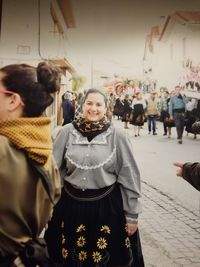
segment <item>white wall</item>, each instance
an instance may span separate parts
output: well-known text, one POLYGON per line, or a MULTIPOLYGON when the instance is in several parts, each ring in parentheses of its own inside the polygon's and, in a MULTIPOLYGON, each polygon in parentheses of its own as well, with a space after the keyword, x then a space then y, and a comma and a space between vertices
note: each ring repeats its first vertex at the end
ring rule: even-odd
POLYGON ((54 32, 54 24, 50 12, 50 0, 18 0, 16 5, 16 0, 3 0, 2 17, 2 21, 0 43, 0 66, 12 63, 16 63, 23 62, 30 63, 35 65, 44 58, 46 59, 67 58, 67 49, 68 45, 67 36, 67 30, 61 13, 55 1, 53 3, 55 10, 64 30, 64 35, 54 32))
MULTIPOLYGON (((2 13, 2 18, 0 40, 0 67, 8 64, 19 63, 26 63, 35 66, 41 61, 45 59, 60 59, 67 58, 67 50, 68 46, 67 33, 67 29, 62 15, 59 9, 56 1, 46 0, 3 0, 2 13), (55 31, 53 20, 50 11, 50 5, 52 1, 56 13, 64 30, 64 34, 62 35, 55 31)), ((46 111, 52 118, 52 127, 55 127, 57 123, 56 112, 57 114, 57 100, 55 99, 54 103, 46 111)), ((71 88, 71 83, 67 80, 66 82, 71 88)), ((66 88, 66 85, 62 83, 62 87, 66 88)))
POLYGON ((182 83, 182 78, 184 74, 183 63, 187 58, 189 58, 198 65, 200 62, 200 24, 192 27, 188 25, 182 25, 178 23, 175 23, 170 34, 166 34, 166 38, 160 41, 154 41, 154 54, 148 54, 147 60, 152 67, 152 79, 156 79, 158 81, 157 85, 157 89, 163 86, 168 88, 169 91, 173 90, 175 85, 182 83), (184 55, 183 42, 183 38, 185 38, 185 53, 184 55))

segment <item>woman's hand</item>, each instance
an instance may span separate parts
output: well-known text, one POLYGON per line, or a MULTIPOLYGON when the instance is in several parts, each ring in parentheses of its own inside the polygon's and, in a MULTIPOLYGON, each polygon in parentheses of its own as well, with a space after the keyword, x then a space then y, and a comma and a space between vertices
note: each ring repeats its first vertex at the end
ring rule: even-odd
POLYGON ((138 227, 138 224, 134 224, 128 223, 126 225, 126 230, 128 234, 128 236, 132 236, 136 231, 138 227))
POLYGON ((176 175, 182 177, 183 173, 183 165, 185 164, 182 163, 176 162, 175 161, 174 166, 178 167, 176 171, 176 175))

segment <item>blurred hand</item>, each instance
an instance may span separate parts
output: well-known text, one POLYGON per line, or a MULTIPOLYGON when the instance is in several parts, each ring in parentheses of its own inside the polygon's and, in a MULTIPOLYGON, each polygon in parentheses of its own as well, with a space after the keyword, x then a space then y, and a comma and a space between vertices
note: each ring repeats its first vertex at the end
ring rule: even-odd
POLYGON ((182 163, 176 162, 175 161, 174 166, 178 167, 176 171, 176 175, 182 177, 183 173, 183 165, 185 164, 182 163))
POLYGON ((138 227, 138 224, 134 224, 128 223, 126 225, 126 230, 128 234, 128 236, 132 236, 136 231, 138 227))

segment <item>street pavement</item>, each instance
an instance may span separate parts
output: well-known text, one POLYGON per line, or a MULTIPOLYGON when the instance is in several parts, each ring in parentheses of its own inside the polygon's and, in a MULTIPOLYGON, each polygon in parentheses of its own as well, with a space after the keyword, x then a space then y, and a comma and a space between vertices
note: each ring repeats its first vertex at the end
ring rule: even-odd
POLYGON ((187 209, 180 203, 170 197, 158 189, 144 182, 142 184, 142 195, 143 211, 140 217, 139 223, 141 231, 141 236, 146 266, 149 267, 157 266, 162 267, 182 266, 187 267, 191 266, 198 267, 200 266, 200 225, 199 214, 187 209))
MULTIPOLYGON (((177 144, 175 128, 173 128, 173 134, 170 140, 166 136, 162 136, 162 125, 158 121, 157 126, 158 136, 148 135, 147 125, 145 124, 139 137, 134 137, 133 126, 130 125, 130 129, 125 130, 130 135, 134 150, 135 157, 141 173, 142 181, 142 201, 143 211, 139 218, 139 224, 144 257, 146 267, 200 267, 200 226, 199 203, 199 192, 181 178, 176 177, 173 165, 173 161, 199 161, 199 154, 200 136, 195 140, 192 135, 183 137, 183 145, 177 144)), ((115 126, 123 129, 123 122, 113 119, 115 126)))

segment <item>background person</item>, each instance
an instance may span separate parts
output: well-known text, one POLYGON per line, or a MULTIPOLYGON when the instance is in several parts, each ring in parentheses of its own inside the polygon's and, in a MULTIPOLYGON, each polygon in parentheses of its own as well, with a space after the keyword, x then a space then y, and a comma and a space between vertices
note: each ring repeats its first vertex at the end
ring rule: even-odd
POLYGON ((63 96, 62 102, 63 116, 63 124, 61 125, 64 125, 72 122, 74 118, 75 112, 75 107, 73 105, 73 101, 72 103, 73 98, 72 93, 67 91, 63 96))
POLYGON ((129 97, 129 96, 130 95, 126 94, 123 101, 123 109, 122 118, 122 122, 124 122, 124 127, 125 129, 129 129, 128 125, 130 118, 131 110, 132 110, 130 106, 131 104, 129 97))
POLYGON ((198 112, 197 109, 198 100, 193 98, 191 99, 189 99, 186 105, 186 114, 185 116, 186 120, 185 129, 187 133, 187 136, 189 132, 190 133, 194 134, 194 139, 196 139, 196 134, 193 132, 192 127, 193 124, 197 119, 198 112))
POLYGON ((123 114, 124 105, 123 104, 123 97, 118 95, 116 98, 116 99, 113 111, 113 116, 117 116, 118 120, 121 119, 121 118, 123 114))
POLYGON ((108 99, 108 103, 106 115, 109 121, 112 121, 113 113, 115 102, 115 95, 112 93, 111 92, 108 99))
MULTIPOLYGON (((172 128, 176 126, 175 125, 174 118, 171 117, 168 111, 169 109, 169 104, 172 96, 174 96, 175 92, 173 91, 171 91, 169 95, 168 102, 168 108, 167 113, 165 113, 163 124, 164 124, 164 129, 167 129, 167 132, 168 138, 171 138, 172 132, 172 128)), ((162 106, 161 104, 160 106, 162 106)), ((162 115, 161 116, 162 118, 162 115)))
POLYGON ((169 116, 168 110, 169 106, 170 96, 169 98, 169 93, 168 91, 164 91, 163 95, 160 100, 159 106, 160 116, 160 120, 163 124, 163 127, 164 131, 163 136, 167 135, 167 131, 166 118, 170 117, 169 116))
POLYGON ((52 149, 50 125, 50 118, 41 116, 45 110, 53 101, 51 94, 55 92, 58 88, 59 76, 58 72, 47 64, 43 62, 38 65, 37 68, 23 64, 8 65, 0 69, 0 186, 1 190, 0 197, 0 267, 20 266, 27 266, 26 267, 38 265, 42 267, 47 265, 48 258, 45 252, 44 240, 42 243, 38 242, 38 237, 50 218, 53 207, 60 195, 60 181, 59 174, 52 157, 52 149), (33 259, 29 258, 28 246, 33 253, 36 245, 38 254, 33 254, 33 259), (23 262, 24 265, 19 264, 23 262))
POLYGON ((118 266, 144 266, 139 234, 138 229, 138 215, 141 211, 141 206, 139 201, 140 195, 140 176, 138 168, 133 155, 131 143, 127 135, 124 135, 124 131, 115 128, 105 117, 107 104, 107 99, 103 92, 95 89, 91 89, 87 91, 83 104, 83 117, 66 126, 62 127, 54 143, 54 153, 64 185, 62 192, 62 196, 55 208, 53 216, 48 226, 45 236, 50 254, 53 260, 65 267, 80 266, 86 267, 105 266, 113 267, 118 266))
POLYGON ((156 130, 156 121, 157 117, 159 114, 158 105, 159 107, 159 102, 156 97, 156 95, 157 93, 153 91, 154 92, 151 92, 150 96, 147 100, 147 110, 146 110, 148 122, 148 130, 150 135, 151 131, 152 129, 153 131, 153 135, 157 135, 156 130))
POLYGON ((179 145, 180 144, 182 144, 182 139, 185 123, 185 114, 187 99, 184 95, 181 94, 181 90, 182 90, 180 86, 176 86, 175 89, 175 95, 171 97, 171 99, 169 105, 169 110, 170 118, 174 120, 177 133, 177 137, 179 145))
POLYGON ((134 129, 135 137, 140 136, 140 132, 141 126, 145 125, 144 124, 145 116, 146 103, 142 96, 140 92, 137 92, 135 95, 135 99, 134 97, 131 106, 132 110, 132 114, 130 122, 130 124, 132 124, 134 125, 134 129))

